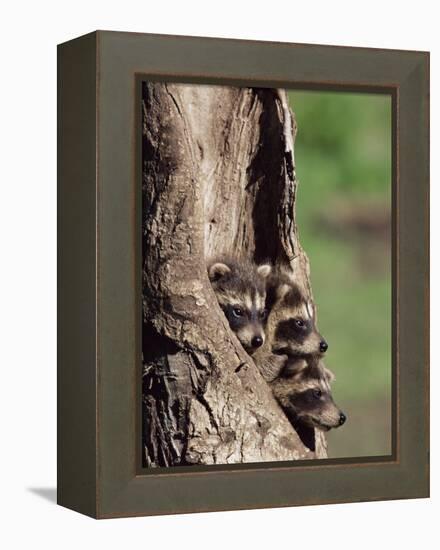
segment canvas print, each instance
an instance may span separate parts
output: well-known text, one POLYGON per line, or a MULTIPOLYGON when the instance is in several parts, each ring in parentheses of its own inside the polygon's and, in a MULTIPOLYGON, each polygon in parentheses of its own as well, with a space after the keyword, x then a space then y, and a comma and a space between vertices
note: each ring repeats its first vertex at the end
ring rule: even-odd
POLYGON ((392 171, 392 100, 387 94, 321 90, 298 90, 150 81, 140 81, 139 132, 142 197, 141 225, 142 299, 141 339, 140 460, 142 469, 276 463, 291 464, 306 460, 347 459, 387 456, 393 453, 392 258, 391 219, 392 171))

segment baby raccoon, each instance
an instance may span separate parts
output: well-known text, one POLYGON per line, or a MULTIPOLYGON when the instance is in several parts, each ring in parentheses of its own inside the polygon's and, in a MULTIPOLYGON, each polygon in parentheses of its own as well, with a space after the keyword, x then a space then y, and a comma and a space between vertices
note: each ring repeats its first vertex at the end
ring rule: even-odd
POLYGON ((330 385, 334 378, 333 373, 324 366, 317 357, 308 357, 310 358, 289 359, 279 376, 269 384, 275 397, 293 425, 297 429, 301 427, 315 428, 325 431, 338 427, 344 424, 346 420, 345 414, 338 408, 333 399, 330 385))
POLYGON ((272 352, 280 354, 285 354, 289 356, 300 356, 322 354, 327 351, 328 345, 316 328, 315 321, 314 307, 301 290, 299 286, 286 275, 278 274, 271 277, 268 283, 268 302, 270 302, 271 314, 270 322, 272 329, 272 352))
POLYGON ((248 261, 231 259, 229 258, 209 263, 208 268, 208 275, 220 306, 229 322, 231 328, 248 354, 253 354, 257 348, 263 345, 265 338, 264 328, 266 323, 267 311, 265 306, 266 296, 266 279, 271 271, 271 266, 266 264, 258 266, 248 261))
POLYGON ((313 356, 321 356, 328 349, 328 345, 316 328, 314 310, 313 306, 299 286, 286 274, 279 272, 269 276, 267 286, 267 307, 270 311, 267 322, 266 331, 266 343, 257 352, 253 358, 265 380, 269 382, 277 377, 290 357, 295 358, 313 356))

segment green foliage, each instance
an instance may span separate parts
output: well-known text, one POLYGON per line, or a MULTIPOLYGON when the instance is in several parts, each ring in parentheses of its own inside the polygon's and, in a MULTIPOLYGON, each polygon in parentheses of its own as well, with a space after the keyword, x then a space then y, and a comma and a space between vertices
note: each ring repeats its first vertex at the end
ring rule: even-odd
POLYGON ((297 119, 298 131, 295 147, 296 168, 299 181, 297 219, 301 242, 310 259, 312 284, 317 305, 320 330, 329 343, 327 364, 336 374, 334 397, 348 415, 347 425, 330 435, 330 456, 389 454, 389 433, 391 370, 391 297, 390 244, 380 232, 374 231, 376 216, 379 224, 379 212, 390 212, 391 186, 391 98, 384 95, 302 91, 291 91, 289 98, 297 119), (370 213, 371 232, 367 227, 361 235, 352 228, 360 208, 370 213), (363 423, 363 433, 350 424, 350 418, 363 423), (350 223, 340 215, 348 211, 350 223))
POLYGON ((350 193, 382 193, 387 190, 391 175, 391 99, 389 95, 344 93, 338 92, 302 92, 289 92, 289 99, 297 118, 298 132, 296 147, 296 158, 301 160, 298 164, 299 179, 307 175, 307 179, 322 190, 343 191, 350 193))

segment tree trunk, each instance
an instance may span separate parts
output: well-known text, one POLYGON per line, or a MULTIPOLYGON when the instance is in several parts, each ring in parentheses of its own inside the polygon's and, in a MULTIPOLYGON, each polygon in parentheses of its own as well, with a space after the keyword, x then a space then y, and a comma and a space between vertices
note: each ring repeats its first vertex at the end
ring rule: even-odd
POLYGON ((221 464, 306 459, 326 456, 326 442, 321 432, 317 433, 315 453, 305 447, 275 400, 252 360, 242 349, 218 305, 207 276, 205 258, 228 254, 281 264, 291 269, 297 282, 311 295, 308 260, 299 243, 294 215, 296 184, 293 153, 295 122, 283 90, 154 83, 144 83, 143 88, 143 362, 143 466, 169 466, 191 464, 221 464))

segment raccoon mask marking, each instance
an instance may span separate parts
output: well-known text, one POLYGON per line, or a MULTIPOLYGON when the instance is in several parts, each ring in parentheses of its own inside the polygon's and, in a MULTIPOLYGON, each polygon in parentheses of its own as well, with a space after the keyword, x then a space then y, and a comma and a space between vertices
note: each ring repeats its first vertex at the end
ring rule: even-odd
POLYGON ((267 311, 265 306, 266 296, 266 279, 271 271, 271 266, 266 264, 258 266, 250 262, 231 259, 223 259, 209 264, 208 275, 220 306, 229 322, 231 328, 248 354, 252 354, 257 349, 264 344, 265 337, 264 328, 266 323, 267 311))

